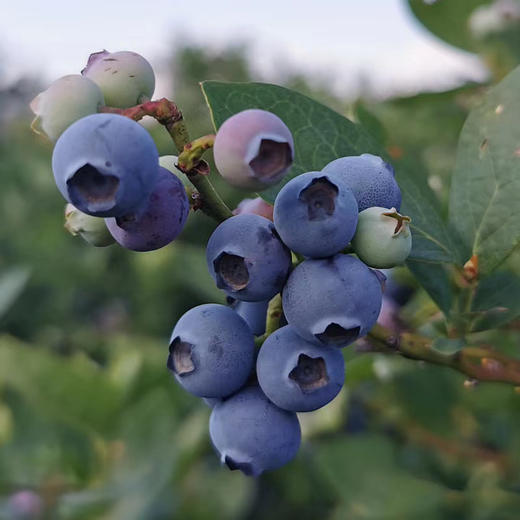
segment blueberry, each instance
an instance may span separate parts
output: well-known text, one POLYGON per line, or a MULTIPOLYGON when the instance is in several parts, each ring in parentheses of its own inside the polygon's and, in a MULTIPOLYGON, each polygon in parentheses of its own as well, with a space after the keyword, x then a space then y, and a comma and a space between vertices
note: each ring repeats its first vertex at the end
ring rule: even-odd
POLYGON ((131 119, 115 114, 93 114, 77 121, 67 128, 57 141, 52 158, 52 166, 56 183, 65 199, 86 214, 105 217, 117 217, 133 212, 145 202, 152 191, 158 176, 159 169, 157 149, 149 133, 140 125, 131 119))
POLYGON ((257 302, 249 302, 237 300, 233 307, 235 311, 244 319, 255 336, 259 336, 265 333, 266 317, 269 300, 257 302))
POLYGON ((32 100, 30 107, 36 116, 31 126, 36 132, 45 134, 51 141, 56 141, 66 128, 76 121, 88 115, 97 113, 99 108, 104 105, 103 93, 96 83, 87 78, 80 75, 67 75, 55 81, 44 91, 39 94, 32 100))
POLYGON ((337 348, 311 343, 300 337, 292 327, 288 325, 273 332, 264 342, 258 355, 256 368, 259 383, 266 396, 275 404, 283 409, 298 412, 303 412, 315 410, 327 404, 337 395, 343 386, 345 375, 344 361, 341 351, 337 348))
POLYGON ((257 476, 265 471, 277 469, 292 460, 298 451, 301 439, 301 433, 298 419, 295 413, 283 410, 271 403, 258 387, 247 387, 228 399, 216 405, 211 414, 209 428, 211 439, 220 456, 221 462, 226 465, 232 470, 241 470, 245 475, 257 476))
POLYGON ((409 226, 410 218, 399 214, 394 208, 388 209, 380 207, 370 207, 360 213, 358 226, 352 244, 355 252, 360 259, 369 266, 376 268, 390 268, 403 263, 409 255, 412 245, 412 238, 409 226))
POLYGON ((26 489, 28 490, 21 490, 10 496, 6 504, 5 513, 9 516, 5 517, 14 520, 33 520, 42 519, 45 511, 45 503, 42 497, 33 491, 26 489))
POLYGON ((146 204, 136 212, 120 217, 106 218, 106 224, 111 234, 120 245, 128 249, 136 251, 149 251, 158 249, 172 242, 182 230, 186 222, 189 211, 189 201, 184 187, 181 181, 167 169, 159 167, 159 178, 146 204))
POLYGON ((94 217, 81 212, 71 204, 67 203, 65 210, 65 228, 74 236, 79 235, 88 243, 96 247, 105 247, 115 243, 114 239, 108 230, 104 220, 98 217, 94 217))
POLYGON ((271 221, 257 215, 241 214, 230 218, 221 223, 215 230, 208 241, 206 254, 209 271, 219 288, 224 290, 228 295, 243 301, 264 301, 270 299, 281 290, 286 279, 291 263, 291 257, 290 252, 280 240, 271 221))
POLYGON ((104 95, 105 101, 108 106, 120 108, 127 108, 138 104, 150 99, 153 95, 155 87, 155 75, 150 63, 140 55, 134 52, 126 51, 111 53, 105 50, 90 55, 87 65, 81 73, 95 82, 101 89, 104 95))
POLYGON ((249 190, 262 190, 280 181, 289 170, 292 165, 294 154, 294 144, 291 132, 281 119, 273 113, 257 109, 248 109, 233 115, 222 124, 217 132, 213 148, 215 163, 219 172, 227 182, 237 187, 249 190))
POLYGON ((198 397, 220 398, 228 396, 242 387, 246 382, 254 365, 255 353, 254 338, 245 321, 230 308, 220 304, 206 304, 192 308, 181 317, 175 326, 171 337, 167 365, 183 388, 198 397))
POLYGON ((310 341, 326 345, 345 346, 366 334, 375 323, 381 307, 382 291, 378 276, 360 260, 352 256, 340 254, 330 258, 306 260, 296 267, 289 277, 282 294, 283 307, 288 323, 294 327, 298 334, 310 341))
POLYGON ((339 158, 326 165, 322 172, 341 176, 355 196, 360 211, 373 206, 379 206, 389 208, 394 207, 399 211, 401 203, 401 194, 392 166, 379 157, 371 154, 361 154, 363 155, 339 158))
POLYGON ((274 208, 274 221, 276 229, 282 240, 290 249, 307 257, 326 257, 337 253, 347 246, 355 232, 358 218, 358 208, 356 200, 352 192, 340 176, 328 175, 322 172, 308 172, 294 178, 285 185, 276 197, 274 208))
POLYGON ((223 400, 219 398, 202 398, 203 401, 208 407, 213 408, 214 408, 216 404, 220 403, 223 400))
POLYGON ((242 200, 237 207, 233 211, 233 215, 248 214, 254 214, 265 217, 272 221, 273 219, 273 205, 269 204, 260 197, 253 198, 255 199, 247 198, 242 200))

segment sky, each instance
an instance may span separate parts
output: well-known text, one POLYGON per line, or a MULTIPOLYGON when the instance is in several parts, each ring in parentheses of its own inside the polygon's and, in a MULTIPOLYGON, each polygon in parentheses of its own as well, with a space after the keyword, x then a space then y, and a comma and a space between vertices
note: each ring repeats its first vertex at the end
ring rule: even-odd
MULTIPOLYGON (((105 48, 110 51, 131 50, 144 55, 161 75, 173 47, 184 40, 205 45, 216 50, 236 41, 249 47, 255 69, 265 77, 275 77, 288 69, 301 71, 319 80, 327 80, 334 93, 348 95, 358 89, 362 78, 372 86, 380 97, 419 90, 439 90, 454 86, 466 80, 480 80, 486 77, 486 69, 477 57, 448 46, 429 33, 413 19, 404 0, 264 0, 260 2, 237 0, 156 0, 149 4, 132 0, 90 0, 86 3, 61 0, 18 0, 2 4, 0 22, 0 82, 5 84, 25 75, 36 75, 48 82, 66 74, 79 73, 89 54, 105 48)), ((168 94, 169 85, 160 80, 156 96, 168 94)))

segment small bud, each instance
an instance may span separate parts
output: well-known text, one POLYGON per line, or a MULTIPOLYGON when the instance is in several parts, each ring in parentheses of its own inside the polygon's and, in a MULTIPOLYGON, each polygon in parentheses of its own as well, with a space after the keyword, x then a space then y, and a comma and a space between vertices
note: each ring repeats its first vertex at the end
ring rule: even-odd
POLYGON ((90 216, 82 212, 69 203, 65 208, 65 228, 74 236, 79 235, 88 243, 96 247, 104 247, 112 244, 116 241, 109 232, 106 226, 103 218, 90 216))
POLYGON ((479 274, 478 265, 479 264, 477 255, 473 255, 464 265, 463 271, 464 277, 468 282, 472 282, 477 279, 479 274))

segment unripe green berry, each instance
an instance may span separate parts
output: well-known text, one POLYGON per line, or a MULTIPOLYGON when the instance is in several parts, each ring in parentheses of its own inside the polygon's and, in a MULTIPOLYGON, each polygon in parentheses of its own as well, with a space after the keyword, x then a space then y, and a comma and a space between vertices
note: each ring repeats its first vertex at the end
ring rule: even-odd
POLYGON ((65 208, 65 228, 74 236, 79 235, 88 243, 96 247, 106 247, 116 242, 106 227, 104 218, 91 216, 84 213, 79 210, 69 202, 65 208))
POLYGON ((390 268, 403 263, 410 253, 412 244, 412 236, 409 228, 410 218, 399 214, 395 208, 370 207, 360 212, 356 232, 351 243, 356 254, 368 266, 376 268, 390 268))
POLYGON ((88 78, 80 75, 67 75, 53 82, 48 89, 37 95, 29 105, 36 116, 31 126, 35 132, 47 135, 52 141, 56 141, 66 128, 76 121, 88 115, 95 114, 104 103, 103 93, 97 84, 88 78))
POLYGON ((154 72, 149 62, 139 54, 128 51, 123 51, 111 53, 105 50, 90 55, 87 65, 81 73, 95 82, 101 89, 104 95, 106 105, 118 108, 128 108, 148 100, 152 97, 155 87, 155 77, 154 72))

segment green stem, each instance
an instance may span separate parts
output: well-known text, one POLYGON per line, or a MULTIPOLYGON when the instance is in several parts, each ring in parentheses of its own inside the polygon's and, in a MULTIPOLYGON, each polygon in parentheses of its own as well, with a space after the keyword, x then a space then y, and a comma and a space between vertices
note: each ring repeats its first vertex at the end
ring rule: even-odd
POLYGON ((179 168, 183 171, 189 171, 195 167, 200 162, 205 151, 213 147, 215 139, 215 135, 213 134, 200 137, 184 145, 182 152, 179 155, 178 160, 179 168))
POLYGON ((255 343, 257 347, 260 347, 267 338, 275 331, 280 327, 280 319, 283 313, 282 306, 282 301, 281 294, 279 293, 271 299, 269 303, 266 315, 266 324, 265 333, 255 339, 255 343))
POLYGON ((209 167, 205 161, 200 161, 197 166, 188 171, 180 170, 184 172, 189 180, 197 190, 200 197, 200 209, 206 214, 219 222, 221 222, 232 216, 232 212, 222 199, 210 181, 208 175, 209 171, 209 167))
MULTIPOLYGON (((182 114, 176 104, 165 98, 155 101, 146 101, 136 106, 124 109, 104 106, 100 108, 100 112, 107 113, 116 113, 138 121, 146 116, 151 116, 166 128, 176 147, 181 158, 186 146, 190 144, 189 132, 184 122, 182 114)), ((220 222, 233 215, 230 210, 216 191, 207 176, 209 172, 209 166, 199 158, 198 162, 189 163, 189 169, 179 168, 188 178, 198 192, 197 207, 209 216, 220 222)), ((207 140, 205 149, 209 148, 209 140, 207 140)))

